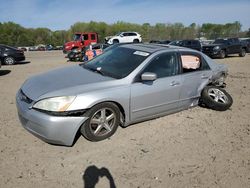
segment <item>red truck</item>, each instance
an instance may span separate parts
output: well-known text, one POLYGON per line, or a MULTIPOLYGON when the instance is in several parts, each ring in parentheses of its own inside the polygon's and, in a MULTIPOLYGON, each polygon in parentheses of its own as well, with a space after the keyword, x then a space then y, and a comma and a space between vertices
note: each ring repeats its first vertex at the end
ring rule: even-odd
POLYGON ((64 45, 63 49, 63 53, 67 53, 73 49, 78 48, 82 48, 87 46, 91 44, 96 44, 98 40, 98 34, 93 32, 78 32, 74 34, 73 41, 67 42, 64 45))

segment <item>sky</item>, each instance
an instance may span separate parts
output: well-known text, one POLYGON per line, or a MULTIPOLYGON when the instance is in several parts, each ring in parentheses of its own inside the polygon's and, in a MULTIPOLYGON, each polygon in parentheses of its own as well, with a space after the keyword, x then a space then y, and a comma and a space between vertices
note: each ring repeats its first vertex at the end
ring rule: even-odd
POLYGON ((69 29, 71 25, 77 22, 91 22, 89 21, 105 22, 109 24, 115 23, 119 21, 142 24, 145 23, 149 23, 153 25, 157 23, 173 23, 180 22, 187 26, 193 23, 199 24, 206 23, 210 23, 223 24, 238 21, 242 24, 242 30, 248 30, 250 27, 250 0, 168 0, 87 0, 7 0, 0 0, 0 22, 6 22, 11 21, 29 28, 46 27, 55 30, 69 29))

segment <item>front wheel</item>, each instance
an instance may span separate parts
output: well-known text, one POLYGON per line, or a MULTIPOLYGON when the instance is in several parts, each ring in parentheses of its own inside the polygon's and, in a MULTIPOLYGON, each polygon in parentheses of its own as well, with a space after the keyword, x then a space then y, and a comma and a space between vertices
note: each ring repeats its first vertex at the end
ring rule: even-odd
POLYGON ((224 111, 230 108, 233 102, 233 100, 231 96, 223 89, 219 88, 221 87, 213 86, 208 86, 204 88, 201 94, 201 102, 206 106, 214 110, 220 111, 224 111))
POLYGON ((244 57, 246 54, 246 50, 245 49, 241 49, 241 52, 239 54, 240 57, 244 57))
POLYGON ((114 103, 106 102, 105 103, 101 103, 97 105, 96 105, 86 112, 86 116, 90 118, 82 125, 82 126, 80 130, 82 135, 87 139, 91 141, 100 141, 105 139, 113 135, 117 129, 120 122, 120 113, 119 109, 114 103))
POLYGON ((9 57, 5 57, 4 62, 5 65, 14 65, 15 63, 15 59, 13 57, 7 56, 9 57))
POLYGON ((226 53, 225 50, 221 50, 219 55, 220 59, 224 59, 226 57, 226 53))

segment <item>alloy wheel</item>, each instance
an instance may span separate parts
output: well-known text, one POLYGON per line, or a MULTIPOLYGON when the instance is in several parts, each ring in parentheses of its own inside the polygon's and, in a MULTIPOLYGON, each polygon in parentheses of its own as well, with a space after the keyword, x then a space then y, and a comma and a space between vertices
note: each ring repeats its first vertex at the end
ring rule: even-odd
POLYGON ((208 95, 216 102, 220 103, 224 103, 224 104, 228 103, 228 98, 223 92, 218 89, 214 88, 210 88, 208 91, 208 95))
POLYGON ((116 116, 114 111, 110 108, 103 108, 95 112, 93 116, 92 116, 89 124, 91 132, 96 136, 104 136, 111 132, 115 124, 116 120, 116 116))

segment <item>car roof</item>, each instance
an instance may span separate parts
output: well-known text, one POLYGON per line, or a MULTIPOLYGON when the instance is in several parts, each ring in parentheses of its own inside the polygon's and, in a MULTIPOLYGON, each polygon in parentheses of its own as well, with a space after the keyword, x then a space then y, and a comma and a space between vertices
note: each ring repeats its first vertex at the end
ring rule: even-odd
POLYGON ((136 50, 142 51, 150 53, 152 53, 162 50, 167 50, 172 51, 176 49, 184 49, 184 48, 176 46, 167 45, 161 44, 156 44, 152 43, 148 44, 134 44, 133 43, 129 44, 119 45, 122 47, 130 48, 136 50))

